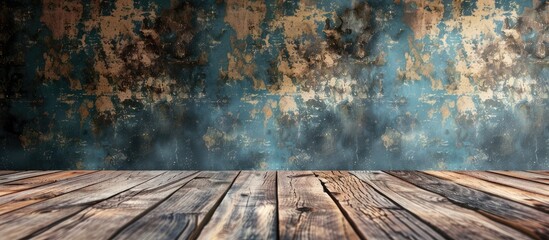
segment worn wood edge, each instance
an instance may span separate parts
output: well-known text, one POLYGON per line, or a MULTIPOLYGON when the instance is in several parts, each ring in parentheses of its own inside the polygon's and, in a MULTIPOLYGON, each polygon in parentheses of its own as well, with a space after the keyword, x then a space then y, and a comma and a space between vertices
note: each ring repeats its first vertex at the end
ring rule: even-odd
MULTIPOLYGON (((179 194, 182 189, 193 183, 193 179, 210 178, 212 177, 201 177, 202 174, 215 176, 217 174, 224 173, 225 175, 222 181, 225 186, 217 189, 218 194, 217 198, 208 199, 211 200, 202 207, 209 205, 210 204, 209 208, 202 208, 203 213, 201 221, 208 219, 207 216, 215 205, 214 199, 218 201, 224 198, 226 193, 238 175, 240 171, 201 171, 198 176, 194 176, 192 180, 188 182, 172 194, 162 202, 134 221, 120 229, 109 239, 124 239, 133 238, 136 233, 134 230, 137 230, 146 225, 138 224, 140 225, 134 226, 139 222, 155 220, 157 214, 152 215, 152 219, 147 219, 147 217, 156 211, 161 216, 165 215, 159 210, 165 210, 165 206, 162 205, 169 201, 173 200, 176 202, 180 202, 180 200, 174 198, 174 195, 179 194)), ((175 239, 182 238, 182 235, 187 232, 187 238, 191 239, 195 238, 198 233, 198 229, 202 230, 200 222, 193 222, 195 228, 187 228, 187 224, 181 229, 170 229, 173 231, 169 231, 170 239, 175 239)), ((192 192, 193 186, 188 190, 192 192)), ((181 194, 188 194, 186 191, 181 194)), ((160 238, 162 236, 156 236, 156 238, 160 238)), ((147 236, 147 238, 151 238, 151 236, 147 236)), ((154 232, 158 234, 158 231, 154 232)))
POLYGON ((108 199, 100 201, 84 209, 75 215, 58 224, 47 229, 43 232, 32 237, 36 239, 55 239, 61 236, 66 236, 63 238, 79 238, 79 232, 81 237, 102 239, 109 238, 108 232, 115 233, 119 228, 125 225, 124 222, 132 222, 135 217, 139 218, 141 214, 165 199, 165 197, 156 202, 152 202, 147 208, 133 208, 129 210, 133 214, 126 215, 124 213, 122 219, 116 217, 116 221, 125 221, 120 224, 113 222, 112 227, 108 227, 107 231, 100 236, 95 235, 93 236, 81 235, 95 230, 84 227, 90 217, 94 218, 90 225, 95 227, 102 226, 97 223, 101 221, 101 214, 106 212, 115 213, 119 213, 120 209, 115 206, 135 200, 143 193, 150 194, 151 190, 167 188, 171 189, 175 191, 196 175, 198 171, 174 171, 173 173, 167 172, 143 182, 143 184, 137 185, 108 199), (141 189, 138 187, 160 180, 169 173, 172 178, 166 181, 162 185, 158 184, 141 189), (80 229, 76 233, 70 230, 76 226, 80 229), (171 188, 173 184, 181 184, 179 187, 171 188), (108 202, 108 206, 103 204, 108 202), (114 199, 114 202, 109 202, 114 199))
MULTIPOLYGON (((298 178, 306 176, 310 176, 318 180, 319 187, 322 191, 323 194, 326 194, 327 199, 326 203, 331 203, 334 211, 337 215, 341 214, 342 220, 338 224, 342 224, 338 226, 343 228, 339 230, 347 230, 349 231, 344 231, 341 235, 347 238, 352 239, 357 239, 361 238, 359 234, 348 219, 341 210, 337 204, 327 192, 319 178, 315 175, 313 171, 280 171, 283 172, 282 176, 285 176, 289 178, 298 178)), ((278 232, 279 234, 278 239, 281 239, 281 231, 280 214, 278 224, 279 228, 278 232)), ((280 203, 281 201, 280 194, 278 194, 278 211, 280 211, 280 203)), ((281 189, 281 185, 285 185, 277 182, 277 190, 281 189)), ((277 180, 282 178, 279 173, 277 176, 277 180)), ((299 187, 294 187, 295 189, 299 189, 299 187)), ((342 233, 337 231, 334 233, 342 233)), ((309 205, 304 207, 309 208, 309 205)), ((295 209, 296 205, 293 209, 295 209)), ((290 209, 293 207, 289 207, 290 209)))
MULTIPOLYGON (((91 184, 87 185, 72 190, 64 192, 58 195, 53 196, 42 199, 39 200, 26 205, 21 206, 4 212, 0 211, 0 216, 11 213, 11 212, 16 211, 23 208, 48 200, 52 198, 61 196, 81 189, 87 187, 107 181, 117 176, 116 174, 115 176, 100 180, 100 181, 89 183, 91 184)), ((54 186, 57 184, 64 184, 65 180, 70 181, 79 181, 78 177, 79 178, 84 177, 89 175, 88 174, 84 175, 81 175, 74 178, 68 179, 61 181, 46 185, 41 186, 36 188, 45 187, 49 187, 54 186)), ((7 202, 0 203, 0 210, 4 206, 8 205, 12 202, 18 202, 22 199, 27 199, 29 195, 24 195, 17 198, 7 202)), ((27 189, 26 191, 21 191, 13 194, 24 194, 27 190, 30 191, 35 190, 35 188, 31 189, 27 189)), ((91 174, 96 174, 103 173, 106 171, 96 171, 91 174)), ((6 197, 13 197, 13 195, 8 195, 0 196, 0 198, 6 197)))
MULTIPOLYGON (((237 171, 236 175, 233 178, 231 182, 225 189, 223 193, 219 196, 217 200, 204 216, 204 217, 201 222, 197 223, 196 227, 191 233, 188 237, 188 239, 197 239, 205 225, 209 222, 212 216, 221 202, 225 197, 230 188, 232 187, 235 181, 238 177, 240 175, 241 171, 237 171)), ((182 231, 178 234, 177 239, 183 239, 182 234, 183 236, 184 231, 182 231)), ((230 172, 232 171, 228 171, 226 172, 230 172)))
POLYGON ((549 176, 549 170, 528 170, 525 172, 530 172, 538 174, 546 175, 549 176))
MULTIPOLYGON (((198 237, 201 233, 204 227, 208 223, 218 207, 226 196, 229 189, 231 189, 234 183, 241 173, 241 171, 238 171, 236 175, 231 182, 224 192, 217 200, 204 216, 203 220, 197 224, 196 228, 191 234, 188 239, 197 239, 198 237)), ((180 232, 177 238, 180 239, 183 232, 180 232)))
POLYGON ((455 171, 458 173, 463 174, 474 177, 479 179, 497 184, 511 187, 523 190, 524 191, 531 192, 547 196, 549 196, 549 191, 540 191, 539 187, 544 187, 549 188, 546 184, 535 182, 530 181, 523 179, 508 176, 489 172, 485 171, 455 171), (504 181, 497 181, 494 179, 488 179, 490 178, 499 178, 504 181), (508 180, 515 181, 516 183, 505 182, 506 178, 508 180), (520 186, 516 186, 520 184, 524 184, 520 186))
POLYGON ((4 170, 1 170, 0 172, 0 176, 3 176, 16 173, 19 171, 4 170))
MULTIPOLYGON (((363 179, 358 175, 366 173, 379 174, 384 174, 389 177, 402 182, 410 185, 415 188, 440 197, 447 200, 446 204, 455 208, 451 211, 465 210, 468 212, 467 215, 473 214, 473 217, 478 218, 474 222, 478 223, 479 221, 491 225, 491 227, 486 226, 482 224, 479 226, 487 230, 491 230, 491 232, 497 232, 509 238, 523 239, 529 237, 521 232, 513 228, 506 225, 493 220, 477 212, 472 210, 455 204, 456 203, 451 202, 445 197, 440 195, 416 186, 415 185, 396 177, 382 171, 352 171, 351 173, 377 190, 377 186, 374 186, 368 182, 369 180, 363 179)), ((402 205, 399 201, 395 200, 391 197, 384 193, 387 197, 402 207, 410 212, 418 218, 428 222, 428 225, 442 233, 450 239, 456 238, 451 236, 442 228, 436 224, 432 223, 428 220, 423 217, 418 215, 408 208, 402 205)), ((464 220, 471 220, 471 216, 467 216, 464 220)), ((467 227, 459 222, 458 225, 462 225, 463 229, 467 227)), ((447 206, 445 206, 440 210, 445 210, 447 206)), ((393 192, 398 193, 398 190, 393 192)), ((490 237, 494 239, 494 236, 490 237)), ((429 216, 424 216, 427 218, 429 216)))
POLYGON ((549 229, 549 223, 541 222, 534 218, 529 219, 529 224, 520 224, 519 219, 512 219, 501 215, 503 210, 503 209, 498 212, 499 209, 491 211, 484 206, 484 208, 479 208, 472 206, 470 202, 473 201, 478 201, 467 196, 462 197, 471 201, 457 201, 452 196, 448 196, 448 191, 436 192, 425 187, 421 183, 427 183, 421 179, 417 179, 422 182, 419 184, 409 179, 410 175, 405 176, 399 175, 399 173, 415 175, 419 177, 432 177, 439 183, 449 187, 453 184, 470 191, 475 191, 478 193, 487 195, 491 201, 498 202, 506 206, 526 215, 525 210, 534 215, 538 215, 539 219, 543 219, 542 215, 548 215, 545 217, 549 218, 549 215, 532 207, 486 192, 458 184, 450 180, 428 174, 418 171, 383 171, 386 173, 398 178, 422 189, 437 194, 446 198, 455 205, 475 211, 485 216, 490 219, 515 229, 535 239, 543 239, 543 236, 549 235, 549 232, 542 229, 549 229), (537 224, 537 227, 533 227, 532 224, 537 224), (520 207, 524 208, 522 212, 520 207), (443 182, 447 180, 447 184, 443 182))
POLYGON ((142 217, 146 215, 157 207, 169 198, 174 194, 180 189, 184 187, 189 182, 193 179, 200 174, 201 171, 196 171, 196 172, 192 174, 185 178, 189 180, 184 184, 177 188, 177 189, 160 201, 159 201, 150 207, 145 211, 133 218, 132 220, 125 224, 119 227, 108 239, 113 239, 119 234, 127 227, 131 225, 142 217))
POLYGON ((99 171, 94 170, 86 171, 76 170, 72 170, 70 171, 61 171, 43 175, 27 178, 17 180, 0 184, 0 188, 4 187, 3 186, 7 187, 15 183, 16 182, 23 181, 35 178, 42 178, 57 174, 73 172, 82 172, 82 173, 71 176, 61 179, 53 179, 49 182, 47 181, 36 183, 28 183, 18 184, 14 186, 19 186, 32 185, 25 188, 19 189, 10 192, 4 193, 0 193, 0 197, 16 193, 25 191, 44 186, 57 183, 58 182, 76 178, 97 172, 99 171))
MULTIPOLYGON (((103 199, 99 200, 98 201, 83 208, 73 213, 58 219, 58 220, 47 225, 27 235, 22 237, 23 238, 27 239, 32 238, 48 230, 49 229, 53 226, 57 225, 70 218, 74 216, 84 210, 92 206, 101 202, 112 198, 127 191, 132 188, 145 183, 164 174, 167 171, 163 171, 135 185, 117 193, 103 199)), ((106 180, 101 182, 100 183, 106 182, 107 180, 106 180)), ((74 191, 76 191, 82 189, 81 187, 80 189, 74 191)), ((95 183, 94 185, 98 184, 99 183, 95 183)))
MULTIPOLYGON (((425 225, 424 227, 428 228, 433 231, 433 234, 438 234, 439 236, 434 235, 430 234, 424 229, 422 230, 425 234, 430 235, 434 239, 441 238, 446 239, 451 238, 445 234, 445 233, 434 227, 430 223, 425 221, 408 210, 401 206, 390 198, 386 196, 382 193, 350 172, 348 171, 338 171, 344 173, 362 183, 370 187, 374 193, 380 195, 380 197, 390 202, 401 209, 397 209, 404 212, 400 214, 407 214, 413 219, 408 219, 412 221, 414 220, 421 224, 425 225)), ((361 239, 367 239, 370 238, 366 236, 358 225, 359 225, 351 215, 332 192, 328 188, 326 184, 320 174, 332 174, 333 171, 314 171, 315 175, 318 177, 324 188, 324 190, 332 199, 337 205, 350 223, 361 239)), ((387 238, 392 237, 391 233, 387 232, 382 229, 387 238)), ((412 227, 403 221, 402 224, 411 229, 412 227)), ((376 228, 382 228, 378 225, 375 225, 376 228)), ((392 212, 390 209, 384 211, 392 212)), ((397 219, 400 216, 394 215, 397 219)))
POLYGON ((61 172, 58 170, 54 170, 50 171, 22 171, 6 175, 0 176, 0 184, 4 184, 29 178, 45 175, 52 174, 52 173, 61 172), (12 178, 14 179, 2 179, 5 178, 12 178))
POLYGON ((512 177, 519 179, 522 179, 538 183, 549 185, 549 176, 542 174, 535 173, 523 171, 486 171, 488 172, 497 174, 505 176, 512 177), (531 176, 526 176, 526 175, 530 175, 531 176))
MULTIPOLYGON (((354 221, 350 215, 336 198, 333 194, 327 187, 320 177, 319 178, 319 173, 322 172, 330 172, 328 171, 313 171, 313 173, 320 183, 323 188, 325 193, 329 196, 349 223, 352 228, 359 237, 361 239, 366 239, 366 237, 363 232, 362 232, 358 226, 358 224, 354 221)), ((351 176, 355 177, 354 175, 351 176)))
POLYGON ((478 190, 498 197, 507 199, 536 209, 545 213, 549 213, 549 197, 544 195, 505 185, 503 185, 481 179, 468 175, 452 171, 433 171, 427 170, 422 172, 439 178, 448 180, 460 185, 470 188, 478 190), (476 186, 471 183, 471 186, 459 182, 454 178, 447 176, 448 178, 440 174, 453 174, 460 175, 460 177, 473 179, 476 181, 483 182, 484 184, 493 186, 496 189, 502 189, 502 191, 506 191, 517 192, 516 194, 502 194, 496 192, 491 192, 481 187, 476 186), (546 203, 542 202, 537 198, 542 198, 547 199, 546 203), (514 198, 513 195, 515 196, 519 195, 523 196, 522 199, 514 198), (523 195, 529 195, 527 197, 523 195))
MULTIPOLYGON (((242 197, 246 189, 255 189, 255 193, 263 193, 267 192, 273 198, 267 199, 266 197, 262 199, 253 201, 256 203, 265 203, 273 207, 273 212, 268 215, 269 218, 264 217, 266 224, 260 229, 264 229, 263 237, 272 238, 277 236, 277 217, 276 213, 277 205, 276 183, 277 171, 242 171, 235 179, 225 196, 217 207, 212 216, 198 235, 198 239, 212 239, 232 237, 236 237, 237 230, 246 230, 241 228, 229 230, 229 233, 222 234, 224 228, 236 226, 226 223, 230 222, 230 218, 235 212, 239 212, 238 218, 232 220, 241 221, 246 219, 249 208, 238 207, 239 200, 234 200, 235 197, 242 197), (246 184, 246 182, 253 180, 261 180, 257 177, 261 177, 264 181, 260 184, 246 184), (268 179, 271 186, 264 187, 264 183, 268 179), (221 222, 211 222, 215 220, 221 222), (224 214, 217 216, 217 214, 224 214)), ((239 235, 238 237, 250 238, 250 235, 245 236, 239 235)), ((257 215, 256 217, 260 218, 264 216, 257 215)), ((237 224, 237 227, 245 227, 237 224)), ((246 201, 246 206, 249 204, 246 201)), ((255 213, 253 210, 249 210, 255 213)))

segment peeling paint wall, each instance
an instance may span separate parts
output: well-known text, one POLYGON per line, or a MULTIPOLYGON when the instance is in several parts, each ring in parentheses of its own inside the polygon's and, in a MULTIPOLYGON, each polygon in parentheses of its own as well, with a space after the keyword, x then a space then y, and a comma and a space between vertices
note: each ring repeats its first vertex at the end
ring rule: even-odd
POLYGON ((0 2, 0 169, 385 169, 549 169, 549 111, 548 106, 549 64, 549 3, 541 0, 508 1, 504 0, 446 0, 294 1, 272 0, 263 1, 93 0, 9 0, 0 2))

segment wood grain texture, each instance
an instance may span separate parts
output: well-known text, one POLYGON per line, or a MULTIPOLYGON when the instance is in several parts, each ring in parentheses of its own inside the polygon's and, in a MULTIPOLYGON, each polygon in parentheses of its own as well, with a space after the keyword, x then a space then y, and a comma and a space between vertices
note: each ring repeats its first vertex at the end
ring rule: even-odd
POLYGON ((458 184, 492 194, 500 197, 509 199, 537 209, 549 213, 549 196, 534 193, 511 187, 490 182, 470 176, 449 171, 423 171, 426 173, 441 178, 453 181, 458 184))
POLYGON ((495 183, 513 187, 519 189, 548 196, 549 196, 549 185, 544 184, 530 181, 513 177, 505 176, 499 174, 479 171, 459 171, 457 172, 495 183))
POLYGON ((511 228, 493 221, 474 211, 460 207, 452 203, 446 198, 434 193, 422 189, 414 185, 390 175, 382 172, 369 172, 353 171, 352 174, 356 176, 404 208, 430 224, 449 237, 456 239, 526 239, 527 236, 511 228))
POLYGON ((17 171, 3 170, 1 171, 0 172, 0 176, 5 175, 16 173, 17 173, 17 171))
POLYGON ((208 223, 201 232, 198 239, 275 239, 277 235, 277 220, 276 209, 277 205, 276 186, 276 172, 271 172, 243 171, 239 175, 208 223))
POLYGON ((196 237, 199 232, 220 202, 222 198, 232 184, 239 172, 199 172, 201 173, 152 210, 122 230, 114 239, 184 239, 196 237))
POLYGON ((0 184, 6 183, 32 177, 49 174, 54 173, 59 171, 21 171, 23 172, 19 172, 0 176, 0 184))
POLYGON ((549 171, 547 170, 531 170, 527 171, 530 172, 538 174, 549 175, 549 171))
POLYGON ((388 173, 399 178, 426 190, 438 194, 447 198, 451 201, 462 206, 478 211, 487 217, 523 232, 536 239, 543 239, 549 236, 549 214, 534 209, 512 201, 494 196, 478 190, 462 186, 451 181, 435 177, 421 172, 405 171, 390 171, 388 173))
POLYGON ((6 239, 21 239, 50 226, 100 201, 104 200, 120 193, 134 186, 142 183, 162 173, 158 171, 136 171, 132 172, 123 172, 118 176, 109 180, 87 187, 53 198, 31 205, 3 215, 0 219, 0 236, 6 239))
POLYGON ((488 171, 490 172, 513 177, 532 181, 540 183, 549 184, 549 176, 542 174, 528 172, 522 171, 488 171))
POLYGON ((197 173, 193 171, 170 171, 148 181, 142 184, 136 186, 116 196, 96 204, 63 221, 37 236, 32 239, 108 239, 120 229, 144 212, 155 206, 192 179, 197 173))
POLYGON ((121 174, 121 172, 105 171, 102 171, 76 177, 63 180, 50 184, 3 196, 0 197, 0 215, 16 210, 23 207, 53 198, 78 189, 92 185, 96 183, 105 181, 115 177, 121 174))
POLYGON ((359 237, 331 197, 325 192, 319 180, 313 173, 308 171, 300 172, 288 172, 280 171, 277 176, 278 186, 279 230, 279 235, 280 239, 358 239, 359 237))
POLYGON ((1 196, 28 189, 29 189, 67 179, 95 172, 96 171, 84 171, 80 170, 78 171, 67 171, 57 172, 49 174, 28 178, 23 179, 0 184, 0 196, 1 196))
POLYGON ((314 172, 319 177, 320 177, 329 194, 337 201, 343 210, 356 227, 362 238, 371 239, 445 239, 429 226, 393 202, 359 179, 347 172, 336 171, 330 172, 314 172))

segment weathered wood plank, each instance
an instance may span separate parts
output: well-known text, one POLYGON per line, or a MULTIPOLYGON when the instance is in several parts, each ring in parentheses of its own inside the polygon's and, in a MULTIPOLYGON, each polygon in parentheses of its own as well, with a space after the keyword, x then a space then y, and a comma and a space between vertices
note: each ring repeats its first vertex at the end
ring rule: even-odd
POLYGON ((120 175, 109 180, 87 187, 44 201, 17 210, 3 215, 0 219, 0 236, 6 239, 18 239, 25 238, 32 234, 50 226, 98 202, 106 199, 157 176, 163 172, 157 171, 136 171, 132 172, 124 172, 120 175))
POLYGON ((210 220, 201 232, 198 239, 275 239, 277 235, 276 217, 276 172, 243 171, 239 175, 214 213, 210 220))
POLYGON ((515 202, 488 194, 478 190, 459 185, 451 181, 438 178, 421 172, 403 171, 390 171, 388 173, 424 189, 448 198, 451 201, 462 206, 478 211, 489 218, 512 227, 536 239, 543 239, 549 236, 549 214, 534 209, 515 202))
POLYGON ((347 172, 334 171, 332 172, 314 172, 319 177, 320 177, 329 194, 337 201, 343 210, 355 225, 362 238, 371 239, 445 239, 439 234, 425 223, 415 217, 407 211, 382 195, 370 186, 347 172))
POLYGON ((465 174, 471 176, 488 181, 500 184, 509 186, 527 191, 544 195, 549 196, 549 186, 545 184, 530 181, 507 176, 504 176, 499 174, 479 171, 458 171, 458 173, 465 174))
POLYGON ((307 171, 302 172, 294 171, 290 172, 280 171, 277 178, 278 182, 277 191, 278 191, 279 223, 279 235, 280 239, 358 239, 359 237, 337 205, 324 190, 318 178, 311 172, 307 171))
POLYGON ((536 182, 540 183, 549 184, 549 176, 542 174, 528 172, 522 171, 488 171, 495 173, 512 177, 519 178, 536 182))
POLYGON ((219 203, 232 184, 239 172, 200 172, 198 176, 193 179, 152 210, 125 228, 113 238, 118 239, 180 239, 195 238, 200 231, 219 203))
POLYGON ((422 189, 398 178, 382 172, 367 172, 353 171, 352 174, 356 176, 407 210, 411 212, 437 229, 449 237, 456 239, 525 239, 527 236, 511 228, 499 223, 495 222, 476 212, 456 205, 439 195, 422 189))
POLYGON ((5 175, 16 173, 17 173, 17 171, 3 170, 1 171, 0 172, 0 176, 5 175))
POLYGON ((33 237, 33 239, 108 239, 122 227, 129 223, 134 219, 159 203, 192 179, 196 175, 196 171, 170 171, 113 197, 87 208, 57 225, 38 235, 33 237))
POLYGON ((6 183, 9 182, 32 177, 49 174, 57 172, 60 172, 58 171, 21 171, 23 172, 19 172, 11 174, 0 176, 0 184, 6 183))
POLYGON ((60 171, 62 172, 57 172, 49 174, 18 180, 0 184, 0 196, 1 196, 29 189, 67 179, 95 172, 96 171, 60 171))
POLYGON ((511 187, 490 182, 470 176, 449 171, 423 171, 426 173, 441 178, 447 179, 467 187, 472 188, 492 194, 500 197, 509 199, 537 209, 549 213, 549 196, 534 193, 511 187))
POLYGON ((107 171, 102 171, 63 180, 50 184, 3 196, 0 197, 0 215, 7 213, 32 204, 47 200, 78 189, 92 185, 96 183, 108 180, 121 174, 121 172, 107 171))
POLYGON ((528 172, 530 172, 538 174, 549 175, 549 171, 547 170, 528 170, 528 172))

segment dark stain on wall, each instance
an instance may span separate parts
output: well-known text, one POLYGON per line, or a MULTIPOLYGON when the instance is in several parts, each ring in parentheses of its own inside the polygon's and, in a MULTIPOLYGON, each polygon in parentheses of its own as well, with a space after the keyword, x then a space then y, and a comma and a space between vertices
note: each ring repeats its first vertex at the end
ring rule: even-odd
POLYGON ((299 1, 187 0, 118 0, 114 1, 8 0, 0 3, 0 169, 483 169, 544 169, 549 167, 548 81, 549 77, 549 3, 538 0, 443 1, 439 0, 299 1))

